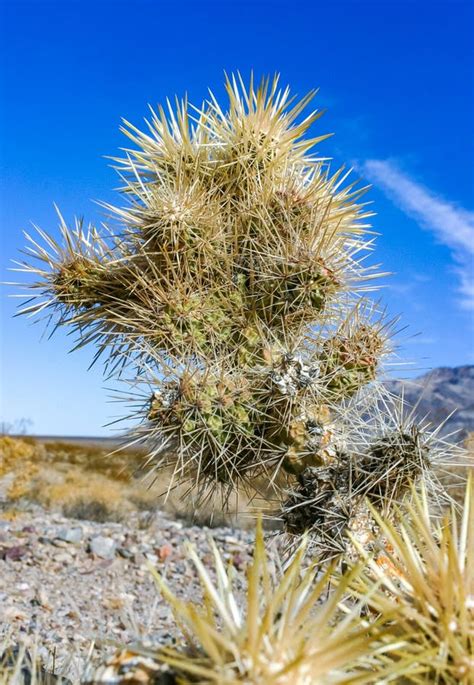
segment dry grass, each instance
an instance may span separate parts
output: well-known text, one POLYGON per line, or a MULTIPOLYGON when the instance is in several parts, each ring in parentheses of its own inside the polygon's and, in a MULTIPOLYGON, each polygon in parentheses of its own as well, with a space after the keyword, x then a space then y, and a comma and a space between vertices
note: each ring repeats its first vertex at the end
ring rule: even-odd
POLYGON ((186 485, 168 492, 172 476, 171 471, 160 471, 159 478, 144 465, 144 453, 139 450, 122 450, 111 454, 108 447, 104 447, 99 444, 78 444, 65 441, 51 441, 43 442, 29 437, 19 438, 0 436, 0 483, 4 478, 6 498, 10 505, 18 506, 22 500, 37 502, 47 508, 61 512, 68 517, 97 521, 120 520, 132 512, 152 510, 158 507, 166 509, 176 517, 197 525, 217 526, 237 522, 237 517, 231 513, 239 509, 241 513, 238 520, 240 525, 253 525, 253 517, 249 510, 262 508, 252 504, 249 496, 242 493, 236 494, 229 503, 229 513, 223 514, 221 501, 217 498, 208 502, 205 507, 198 508, 193 496, 188 494, 186 485))
POLYGON ((72 517, 103 521, 121 518, 133 510, 154 508, 158 500, 156 490, 150 489, 142 481, 142 453, 130 451, 109 455, 106 449, 99 446, 80 445, 64 442, 51 442, 45 443, 29 438, 15 438, 4 436, 0 438, 0 477, 6 476, 6 497, 14 504, 25 498, 72 517))
MULTIPOLYGON (((58 673, 55 652, 50 652, 46 660, 40 656, 40 647, 39 640, 35 637, 33 642, 28 648, 25 642, 17 644, 8 636, 0 641, 0 685, 75 685, 83 681, 82 673, 77 673, 77 677, 73 676, 67 677, 62 674, 58 673)), ((75 655, 71 652, 70 656, 60 670, 68 670, 78 671, 73 665, 75 655)), ((80 669, 85 675, 88 665, 80 669)))
POLYGON ((7 436, 0 436, 0 478, 7 475, 13 475, 7 487, 7 495, 9 499, 16 500, 27 494, 31 482, 38 475, 38 460, 43 456, 40 444, 36 445, 29 440, 24 439, 20 440, 7 436))

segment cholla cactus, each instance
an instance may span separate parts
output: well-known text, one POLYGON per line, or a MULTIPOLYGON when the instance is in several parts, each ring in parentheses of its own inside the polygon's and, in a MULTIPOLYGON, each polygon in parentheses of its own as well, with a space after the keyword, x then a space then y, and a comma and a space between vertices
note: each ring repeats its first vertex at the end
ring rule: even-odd
MULTIPOLYGON (((304 497, 305 514, 297 525, 289 514, 294 494, 282 509, 289 531, 318 525, 325 508, 334 509, 329 518, 341 516, 341 531, 357 510, 340 499, 350 492, 355 450, 346 448, 339 423, 350 409, 348 401, 375 378, 383 358, 389 350, 390 323, 364 298, 378 272, 364 263, 373 241, 367 222, 370 213, 360 199, 365 189, 348 182, 343 169, 331 174, 327 161, 309 150, 328 136, 304 137, 322 112, 303 113, 314 92, 297 102, 273 79, 245 88, 239 77, 225 81, 230 104, 224 112, 213 95, 200 109, 190 108, 186 101, 151 113, 146 134, 125 121, 123 130, 135 146, 116 162, 124 182, 122 192, 126 206, 105 206, 114 219, 100 232, 79 222, 71 229, 61 217, 62 245, 41 231, 45 248, 31 238, 30 250, 43 266, 23 264, 21 268, 34 274, 33 297, 21 311, 57 315, 57 323, 71 326, 79 338, 78 344, 95 343, 109 370, 124 374, 124 368, 148 388, 136 414, 142 419, 134 439, 146 441, 153 466, 173 466, 176 480, 189 480, 204 494, 218 486, 224 493, 265 478, 276 488, 291 482, 304 497), (327 496, 328 486, 337 482, 338 497, 327 496)), ((394 468, 395 453, 404 438, 384 436, 361 457, 373 475, 374 499, 398 498, 416 471, 405 471, 393 493, 384 476, 394 468)), ((401 450, 419 452, 419 440, 405 441, 401 450)), ((332 523, 324 535, 332 536, 332 523)))
POLYGON ((163 597, 171 606, 177 623, 185 639, 176 647, 163 647, 155 651, 140 648, 117 655, 104 667, 100 668, 90 682, 94 685, 104 683, 148 682, 144 672, 156 674, 165 666, 169 668, 165 682, 187 685, 198 682, 202 685, 328 685, 356 683, 395 682, 412 665, 413 654, 399 635, 395 641, 388 629, 390 614, 368 623, 360 614, 364 600, 347 608, 342 600, 362 570, 357 567, 336 582, 333 568, 329 566, 320 574, 317 562, 307 566, 303 563, 307 540, 303 540, 286 568, 273 571, 264 546, 262 529, 258 526, 252 562, 248 570, 246 591, 232 576, 232 566, 228 569, 214 544, 215 572, 208 572, 192 547, 187 549, 198 574, 203 594, 203 604, 183 600, 174 595, 163 578, 154 570, 154 576, 163 597))
MULTIPOLYGON (((469 685, 474 681, 474 483, 471 476, 468 482, 462 519, 458 521, 455 511, 442 522, 435 523, 426 492, 415 496, 413 504, 399 510, 398 526, 374 513, 385 540, 384 548, 373 558, 368 556, 365 547, 359 546, 360 553, 367 563, 367 570, 355 580, 351 589, 359 599, 365 596, 371 609, 381 615, 393 614, 393 629, 401 635, 410 634, 411 648, 419 648, 418 664, 425 668, 425 677, 421 682, 438 683, 442 685, 469 685), (378 583, 378 590, 370 594, 374 582, 378 583)), ((406 682, 420 682, 412 675, 406 682)))
POLYGON ((337 432, 331 457, 324 466, 308 467, 297 476, 281 509, 280 516, 287 531, 297 539, 305 531, 311 531, 319 556, 333 557, 342 554, 357 557, 358 553, 351 539, 357 540, 368 552, 376 542, 380 532, 378 521, 373 517, 373 510, 389 519, 396 510, 396 506, 412 493, 412 486, 422 485, 440 510, 451 500, 443 481, 443 471, 446 464, 463 464, 463 451, 440 439, 427 422, 415 422, 412 412, 408 414, 401 398, 374 397, 374 390, 370 389, 368 395, 345 416, 340 414, 338 424, 334 428, 337 432))

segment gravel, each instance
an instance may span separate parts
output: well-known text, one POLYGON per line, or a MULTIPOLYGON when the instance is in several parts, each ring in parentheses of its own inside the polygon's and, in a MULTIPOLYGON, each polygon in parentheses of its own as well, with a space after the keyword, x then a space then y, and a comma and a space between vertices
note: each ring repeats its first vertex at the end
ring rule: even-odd
POLYGON ((100 523, 85 521, 73 521, 30 504, 26 510, 10 521, 0 515, 0 639, 8 635, 12 641, 32 645, 36 639, 43 662, 50 665, 54 658, 55 670, 76 679, 80 676, 88 659, 96 663, 115 650, 114 645, 139 641, 149 645, 158 645, 176 638, 178 634, 170 610, 157 591, 150 572, 150 563, 162 574, 179 597, 197 599, 200 592, 194 567, 186 557, 184 544, 189 542, 195 545, 204 564, 209 568, 213 568, 213 558, 209 542, 211 536, 226 560, 235 567, 238 586, 244 588, 245 570, 250 559, 253 537, 251 532, 238 529, 189 526, 162 512, 138 512, 130 516, 125 523, 100 523))

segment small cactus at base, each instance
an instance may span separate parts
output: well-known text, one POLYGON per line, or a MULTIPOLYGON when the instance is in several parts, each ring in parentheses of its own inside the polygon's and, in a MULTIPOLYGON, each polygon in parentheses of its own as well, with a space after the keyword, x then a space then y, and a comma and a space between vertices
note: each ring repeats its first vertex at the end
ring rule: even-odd
MULTIPOLYGON (((344 573, 336 573, 335 564, 322 564, 317 560, 308 561, 308 536, 303 536, 295 553, 284 563, 265 549, 261 523, 257 527, 255 545, 244 583, 232 564, 227 564, 211 539, 215 565, 209 570, 191 545, 186 549, 201 585, 202 599, 185 600, 174 594, 167 582, 154 568, 150 568, 164 600, 171 606, 181 636, 172 645, 144 646, 134 644, 124 647, 82 681, 86 685, 123 685, 130 683, 149 685, 345 685, 355 684, 442 685, 472 685, 474 673, 474 517, 474 483, 471 475, 466 488, 463 515, 460 521, 454 510, 443 519, 435 518, 425 493, 414 493, 412 503, 405 502, 397 509, 396 524, 371 509, 381 533, 371 553, 356 538, 352 540, 360 555, 356 564, 348 560, 344 573)), ((24 657, 5 650, 4 663, 0 663, 0 682, 11 683, 14 669, 19 673, 24 657)), ((57 679, 42 671, 46 682, 57 679)))
POLYGON ((407 683, 436 683, 440 685, 471 685, 474 681, 474 481, 471 474, 466 488, 463 514, 460 521, 454 510, 443 521, 435 520, 425 493, 414 495, 413 502, 399 509, 396 525, 374 512, 374 516, 379 525, 383 541, 373 559, 364 547, 356 543, 360 554, 367 564, 366 571, 355 579, 351 589, 358 600, 365 597, 368 606, 375 615, 392 615, 394 636, 409 634, 411 648, 419 650, 418 662, 427 673, 421 681, 407 673, 407 683), (372 593, 373 583, 377 583, 377 590, 372 593))
POLYGON ((198 574, 204 598, 203 606, 180 599, 172 593, 164 579, 154 571, 155 580, 164 598, 172 607, 176 621, 186 639, 181 648, 162 648, 156 658, 167 665, 179 684, 258 685, 335 685, 339 683, 374 683, 376 678, 386 678, 388 683, 407 668, 407 661, 400 648, 403 641, 392 643, 382 620, 373 621, 370 625, 360 617, 360 605, 354 605, 347 614, 339 605, 360 570, 356 570, 339 580, 337 587, 332 587, 334 569, 329 565, 323 572, 317 563, 308 564, 304 561, 307 541, 303 540, 293 557, 280 572, 272 572, 264 545, 262 529, 258 526, 253 558, 247 572, 247 584, 244 598, 232 576, 233 568, 226 569, 224 561, 214 544, 215 580, 191 547, 187 549, 198 574))
POLYGON ((202 599, 186 600, 174 594, 167 582, 156 570, 152 570, 159 592, 172 609, 181 637, 171 645, 161 645, 156 649, 135 644, 121 650, 95 672, 88 685, 123 685, 127 682, 172 685, 323 685, 432 683, 430 657, 433 653, 432 646, 419 641, 408 623, 397 624, 398 611, 386 596, 383 604, 379 577, 371 577, 370 560, 348 565, 344 574, 336 573, 334 565, 308 561, 307 551, 308 537, 303 537, 297 550, 283 566, 277 555, 271 557, 265 549, 262 528, 258 524, 252 560, 247 568, 246 582, 242 582, 232 565, 227 565, 211 539, 215 565, 209 570, 191 545, 187 550, 201 585, 202 599))

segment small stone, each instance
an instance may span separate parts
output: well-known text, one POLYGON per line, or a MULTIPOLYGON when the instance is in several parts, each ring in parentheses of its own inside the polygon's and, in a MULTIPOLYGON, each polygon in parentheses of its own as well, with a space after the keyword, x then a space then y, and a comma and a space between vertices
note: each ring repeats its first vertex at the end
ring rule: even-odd
POLYGON ((241 570, 244 568, 245 564, 245 560, 242 555, 242 554, 238 553, 235 553, 232 558, 232 562, 234 566, 237 570, 241 570))
POLYGON ((118 554, 122 557, 126 559, 131 559, 134 555, 134 553, 130 550, 124 547, 119 547, 117 550, 118 554))
POLYGON ((79 527, 73 527, 69 528, 64 528, 60 529, 56 536, 56 538, 65 542, 75 544, 79 543, 82 539, 83 535, 83 530, 79 527))
POLYGON ((51 540, 51 544, 56 547, 59 548, 65 548, 67 547, 69 543, 68 543, 63 540, 56 538, 51 540))
POLYGON ((90 552, 99 557, 103 559, 113 559, 115 555, 116 547, 116 543, 112 538, 101 536, 97 536, 92 538, 89 547, 90 552))
POLYGON ((2 612, 2 618, 6 620, 18 620, 23 621, 28 619, 28 615, 23 611, 17 607, 9 606, 4 608, 2 612))
POLYGON ((163 562, 171 556, 173 550, 170 544, 166 543, 165 543, 156 550, 157 553, 160 561, 163 562))
POLYGON ((138 566, 144 565, 145 559, 144 555, 140 553, 137 553, 133 555, 133 563, 138 566))
POLYGON ((35 604, 45 609, 50 611, 52 608, 47 595, 43 588, 39 588, 36 593, 34 600, 35 604))
POLYGON ((30 525, 27 525, 23 527, 21 532, 26 533, 33 533, 35 532, 35 528, 34 527, 30 525))
POLYGON ((125 604, 124 599, 121 597, 112 596, 114 597, 106 598, 104 601, 104 606, 108 609, 115 610, 115 611, 123 609, 123 608, 125 604))
POLYGON ((15 561, 19 561, 26 555, 28 550, 26 546, 21 545, 17 545, 11 547, 0 549, 0 559, 15 561))
POLYGON ((174 528, 178 530, 184 529, 183 528, 183 523, 179 521, 168 521, 167 524, 169 528, 174 528))
POLYGON ((64 552, 63 553, 57 554, 54 558, 54 559, 57 563, 66 564, 70 563, 72 560, 70 553, 64 552))

